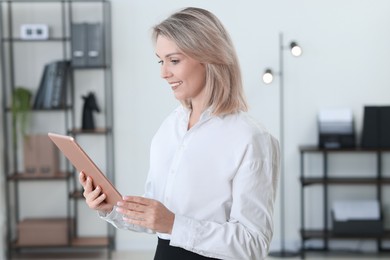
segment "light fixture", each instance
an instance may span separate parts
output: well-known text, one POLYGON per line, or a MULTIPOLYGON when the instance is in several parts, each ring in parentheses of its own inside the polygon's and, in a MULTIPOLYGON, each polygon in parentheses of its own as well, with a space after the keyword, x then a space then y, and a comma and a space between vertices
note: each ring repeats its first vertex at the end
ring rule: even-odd
POLYGON ((300 46, 295 42, 294 41, 290 43, 290 50, 292 55, 297 57, 300 56, 301 56, 302 52, 302 50, 300 46))
MULTIPOLYGON (((285 172, 285 159, 284 136, 284 80, 284 69, 283 50, 289 50, 293 56, 297 57, 302 55, 302 50, 300 46, 293 40, 289 45, 285 46, 283 43, 283 35, 281 32, 279 35, 279 70, 277 74, 275 74, 279 76, 279 119, 280 120, 279 124, 280 128, 279 139, 281 159, 280 176, 280 240, 281 242, 280 247, 280 251, 270 252, 269 256, 280 257, 295 257, 300 253, 286 250, 285 245, 285 188, 284 184, 285 172)), ((267 68, 263 75, 263 81, 266 85, 272 83, 273 79, 273 69, 267 68)))
POLYGON ((269 84, 272 83, 273 79, 273 73, 271 69, 266 69, 263 75, 263 81, 265 84, 269 84))

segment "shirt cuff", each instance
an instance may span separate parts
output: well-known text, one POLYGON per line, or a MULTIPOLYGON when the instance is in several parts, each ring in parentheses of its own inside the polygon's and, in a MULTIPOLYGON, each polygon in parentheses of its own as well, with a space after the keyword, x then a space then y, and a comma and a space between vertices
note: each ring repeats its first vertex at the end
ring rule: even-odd
POLYGON ((177 246, 190 250, 194 248, 195 244, 195 235, 197 230, 196 226, 196 222, 195 222, 191 219, 184 216, 178 215, 176 213, 172 230, 170 245, 173 246, 177 246))
POLYGON ((107 212, 100 211, 96 211, 98 212, 98 216, 103 219, 106 220, 111 220, 115 218, 117 215, 118 217, 118 212, 116 210, 116 206, 114 206, 111 212, 107 213, 107 212))

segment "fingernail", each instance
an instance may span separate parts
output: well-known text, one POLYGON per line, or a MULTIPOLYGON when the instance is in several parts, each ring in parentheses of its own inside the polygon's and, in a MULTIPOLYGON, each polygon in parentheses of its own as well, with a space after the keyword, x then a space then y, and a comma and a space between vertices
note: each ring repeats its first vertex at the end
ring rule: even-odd
POLYGON ((117 202, 117 206, 123 206, 125 204, 123 202, 119 201, 117 202))

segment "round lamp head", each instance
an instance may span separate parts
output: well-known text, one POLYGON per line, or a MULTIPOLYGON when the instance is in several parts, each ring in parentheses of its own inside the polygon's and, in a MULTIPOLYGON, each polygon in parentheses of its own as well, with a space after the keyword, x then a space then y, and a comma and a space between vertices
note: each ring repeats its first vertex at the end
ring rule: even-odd
POLYGON ((264 83, 266 84, 270 84, 273 80, 273 74, 271 69, 266 69, 264 73, 262 78, 264 83))
POLYGON ((291 42, 290 47, 290 48, 292 55, 297 57, 302 55, 302 50, 300 46, 295 42, 291 42))

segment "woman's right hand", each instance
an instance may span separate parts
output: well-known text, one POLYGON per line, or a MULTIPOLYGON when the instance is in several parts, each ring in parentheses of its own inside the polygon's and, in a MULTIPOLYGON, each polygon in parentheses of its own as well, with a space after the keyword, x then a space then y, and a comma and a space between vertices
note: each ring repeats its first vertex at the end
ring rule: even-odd
POLYGON ((79 181, 81 185, 82 185, 84 190, 83 195, 89 208, 107 213, 111 212, 113 210, 113 206, 109 204, 105 201, 106 197, 106 196, 102 191, 99 185, 95 189, 93 186, 93 182, 91 177, 87 176, 86 176, 84 172, 80 172, 79 177, 79 181))

